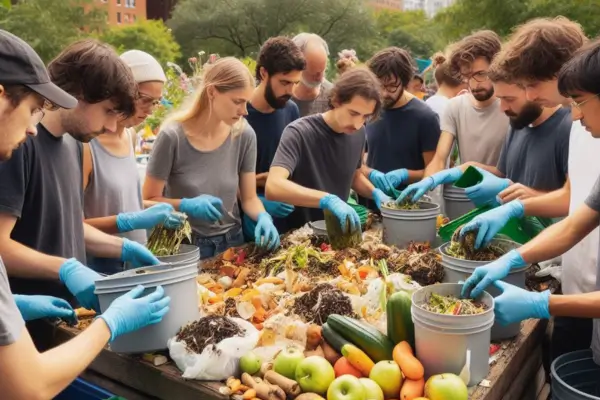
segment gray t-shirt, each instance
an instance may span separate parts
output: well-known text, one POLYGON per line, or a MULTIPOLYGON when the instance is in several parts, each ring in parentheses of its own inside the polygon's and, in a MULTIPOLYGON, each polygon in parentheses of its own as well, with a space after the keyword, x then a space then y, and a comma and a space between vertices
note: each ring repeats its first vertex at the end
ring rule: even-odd
POLYGON ((488 107, 481 109, 475 107, 472 103, 472 96, 468 94, 450 99, 441 118, 441 130, 453 135, 459 146, 459 153, 461 162, 477 162, 487 165, 497 165, 501 149, 508 131, 509 119, 500 109, 500 100, 498 99, 488 107))
POLYGON ((298 107, 301 117, 307 116, 315 114, 323 113, 329 110, 329 98, 331 91, 333 87, 333 84, 327 80, 324 80, 321 86, 319 95, 313 100, 300 100, 294 97, 291 98, 298 107))
POLYGON ((14 343, 18 338, 25 324, 19 311, 14 301, 9 284, 5 267, 1 259, 0 260, 0 346, 5 346, 14 343))
MULTIPOLYGON (((289 124, 283 132, 277 151, 271 165, 285 168, 290 174, 289 180, 304 187, 322 191, 333 194, 346 201, 349 195, 355 171, 362 166, 361 156, 365 143, 365 132, 364 127, 352 134, 344 134, 333 131, 326 123, 321 114, 301 118, 289 124)), ((297 229, 310 221, 323 220, 323 212, 319 209, 296 207, 294 212, 288 217, 289 229, 297 229)))
POLYGON ((190 222, 195 233, 202 237, 210 237, 224 234, 235 229, 241 229, 241 221, 237 196, 241 174, 255 172, 256 154, 256 136, 249 124, 244 120, 243 131, 236 136, 230 134, 220 147, 208 152, 201 151, 193 147, 187 138, 181 124, 177 123, 170 124, 161 130, 154 145, 148 165, 147 172, 150 176, 165 181, 165 196, 173 199, 191 198, 206 194, 220 198, 223 202, 222 221, 214 223, 190 218, 190 222))
POLYGON ((499 171, 512 181, 517 182, 534 189, 544 191, 552 191, 563 187, 567 177, 568 167, 569 141, 572 123, 571 111, 565 108, 561 108, 540 125, 534 127, 530 126, 517 130, 511 127, 501 152, 497 167, 499 171))
MULTIPOLYGON (((591 346, 593 353, 595 363, 600 365, 600 319, 594 319, 593 324, 593 333, 591 346)), ((598 213, 600 213, 600 176, 596 181, 596 182, 592 190, 585 201, 586 205, 598 213)), ((596 283, 596 290, 600 290, 600 274, 597 274, 596 283)), ((600 271, 600 255, 598 256, 597 271, 600 271)), ((600 219, 596 222, 600 224, 600 219)))

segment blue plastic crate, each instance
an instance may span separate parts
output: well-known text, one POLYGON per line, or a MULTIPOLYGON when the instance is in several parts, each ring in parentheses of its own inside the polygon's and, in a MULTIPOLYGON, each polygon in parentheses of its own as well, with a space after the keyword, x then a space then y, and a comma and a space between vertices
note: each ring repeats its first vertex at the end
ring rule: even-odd
POLYGON ((56 400, 106 400, 115 397, 115 395, 107 391, 80 378, 78 378, 62 392, 53 399, 56 400))

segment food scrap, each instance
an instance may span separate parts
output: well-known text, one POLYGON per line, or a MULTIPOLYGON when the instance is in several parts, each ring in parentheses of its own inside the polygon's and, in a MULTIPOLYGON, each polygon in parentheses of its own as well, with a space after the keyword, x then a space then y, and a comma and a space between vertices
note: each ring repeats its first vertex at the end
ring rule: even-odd
POLYGON ((425 310, 439 314, 452 315, 472 315, 484 313, 488 308, 487 304, 471 299, 462 299, 452 296, 445 296, 433 293, 432 292, 427 302, 421 305, 425 310))
POLYGON ((338 314, 348 316, 354 315, 350 298, 340 290, 328 284, 319 284, 314 289, 298 298, 295 302, 293 310, 295 314, 299 315, 305 322, 313 322, 320 325, 326 322, 330 314, 338 314))
POLYGON ((182 327, 176 336, 176 340, 184 342, 189 351, 199 354, 208 346, 217 344, 223 340, 231 337, 244 335, 245 331, 241 327, 232 320, 226 317, 215 315, 209 315, 182 327))

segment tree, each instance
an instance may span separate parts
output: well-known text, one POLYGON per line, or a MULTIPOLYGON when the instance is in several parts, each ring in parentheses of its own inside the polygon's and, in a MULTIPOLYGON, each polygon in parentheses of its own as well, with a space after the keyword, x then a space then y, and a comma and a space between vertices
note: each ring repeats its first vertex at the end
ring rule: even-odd
POLYGON ((44 61, 48 62, 54 57, 65 47, 77 39, 88 36, 90 32, 101 31, 106 24, 106 12, 94 6, 94 0, 71 0, 67 1, 45 0, 27 0, 15 4, 8 10, 0 14, 0 27, 22 38, 32 46, 44 61))
POLYGON ((109 29, 100 36, 101 40, 113 46, 120 52, 134 49, 144 51, 154 56, 164 66, 168 61, 177 62, 181 55, 179 44, 175 40, 170 30, 166 27, 162 21, 150 20, 138 21, 134 24, 109 29))
POLYGON ((416 36, 402 29, 396 29, 391 32, 388 37, 388 45, 402 48, 409 51, 414 58, 423 58, 428 59, 435 51, 432 45, 423 39, 416 36))

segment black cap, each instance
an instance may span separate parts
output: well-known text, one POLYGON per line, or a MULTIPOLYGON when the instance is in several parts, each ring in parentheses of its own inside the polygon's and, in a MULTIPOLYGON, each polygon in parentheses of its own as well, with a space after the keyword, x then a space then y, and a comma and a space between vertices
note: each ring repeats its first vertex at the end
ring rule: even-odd
POLYGON ((16 36, 4 30, 0 30, 0 80, 3 84, 10 85, 22 85, 27 87, 39 94, 52 103, 62 108, 69 109, 76 107, 78 100, 66 92, 50 81, 48 72, 42 60, 30 45, 16 36))

